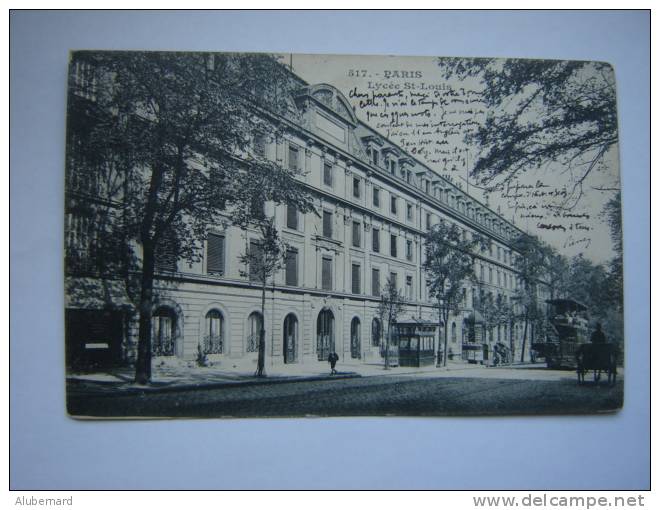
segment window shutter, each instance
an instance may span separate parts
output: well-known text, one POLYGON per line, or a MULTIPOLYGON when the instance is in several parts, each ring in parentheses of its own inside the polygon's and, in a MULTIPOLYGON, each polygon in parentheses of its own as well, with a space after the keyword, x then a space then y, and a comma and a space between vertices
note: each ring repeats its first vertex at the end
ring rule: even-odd
POLYGON ((207 241, 207 273, 223 275, 225 271, 224 263, 225 253, 225 237, 217 234, 209 234, 207 241))
POLYGON ((332 213, 327 211, 323 211, 323 236, 325 237, 332 238, 332 213))
POLYGON ((325 290, 332 290, 332 260, 328 258, 322 258, 322 288, 325 290))
POLYGON ((360 266, 356 264, 352 265, 352 291, 355 295, 360 293, 360 266))
POLYGON ((298 251, 294 249, 287 250, 286 267, 285 272, 286 270, 285 280, 286 278, 286 285, 296 286, 298 285, 297 270, 297 261, 298 251))

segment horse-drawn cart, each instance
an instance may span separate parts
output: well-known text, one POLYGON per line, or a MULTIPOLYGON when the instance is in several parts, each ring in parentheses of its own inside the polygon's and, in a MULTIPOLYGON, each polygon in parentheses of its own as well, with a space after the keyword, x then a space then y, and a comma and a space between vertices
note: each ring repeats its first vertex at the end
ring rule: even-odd
POLYGON ((579 346, 576 351, 576 356, 578 384, 583 384, 588 371, 592 371, 595 384, 599 381, 603 373, 607 375, 607 379, 608 385, 614 385, 616 381, 617 369, 617 350, 615 344, 607 343, 598 343, 586 344, 586 343, 579 346))

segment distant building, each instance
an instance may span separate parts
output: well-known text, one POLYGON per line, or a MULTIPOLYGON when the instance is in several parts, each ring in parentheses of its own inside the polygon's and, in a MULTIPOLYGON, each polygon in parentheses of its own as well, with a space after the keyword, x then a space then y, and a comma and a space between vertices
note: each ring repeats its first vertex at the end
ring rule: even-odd
MULTIPOLYGON (((425 232, 440 220, 456 223, 467 237, 477 232, 491 240, 491 249, 477 254, 475 272, 480 282, 465 284, 461 311, 449 319, 449 356, 455 360, 470 359, 470 349, 491 352, 497 341, 520 349, 522 325, 501 324, 488 330, 473 327, 483 320, 478 308, 487 295, 518 307, 512 299, 519 285, 511 242, 523 232, 358 119, 341 91, 327 84, 309 85, 292 75, 299 86, 292 103, 298 110, 297 118, 284 119, 289 130, 283 139, 255 141, 266 156, 281 164, 306 170, 305 182, 314 195, 318 214, 302 214, 290 207, 265 205, 265 213, 275 217, 283 238, 290 246, 286 266, 268 287, 265 318, 260 313, 261 286, 242 275, 239 256, 256 237, 256 231, 235 229, 228 222, 210 225, 201 262, 193 264, 163 254, 158 262, 152 345, 154 356, 195 360, 199 348, 212 358, 256 360, 260 321, 265 320, 267 366, 295 363, 312 364, 326 361, 330 351, 337 351, 341 363, 372 363, 382 361, 385 328, 376 314, 380 293, 389 276, 395 280, 405 296, 405 311, 401 320, 421 319, 437 322, 437 311, 429 300, 423 266, 425 232)), ((107 225, 95 215, 95 204, 104 201, 104 184, 95 173, 96 165, 67 161, 65 236, 66 254, 66 323, 67 363, 72 370, 133 362, 137 351, 137 311, 126 290, 127 275, 122 272, 120 260, 103 261, 103 253, 91 253, 94 237, 107 225)), ((93 102, 96 79, 91 69, 74 63, 77 100, 93 102)))

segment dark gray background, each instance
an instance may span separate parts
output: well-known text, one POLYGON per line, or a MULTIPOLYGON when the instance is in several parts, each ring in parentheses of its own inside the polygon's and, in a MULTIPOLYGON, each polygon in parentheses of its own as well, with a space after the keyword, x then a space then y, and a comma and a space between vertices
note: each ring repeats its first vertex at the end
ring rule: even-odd
POLYGON ((10 409, 11 487, 16 489, 153 488, 593 488, 642 489, 650 486, 649 281, 650 18, 647 12, 203 12, 14 12, 10 14, 11 214, 10 254, 11 346, 10 409), (125 422, 78 422, 65 416, 62 269, 64 144, 67 52, 71 49, 217 50, 418 55, 527 57, 604 60, 614 65, 618 82, 625 244, 627 366, 624 411, 612 416, 455 419, 349 419, 193 420, 125 422))

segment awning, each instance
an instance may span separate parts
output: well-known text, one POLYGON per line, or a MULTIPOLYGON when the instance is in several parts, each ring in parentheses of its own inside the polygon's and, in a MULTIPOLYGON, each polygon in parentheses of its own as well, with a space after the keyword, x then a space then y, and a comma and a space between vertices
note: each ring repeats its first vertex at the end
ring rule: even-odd
POLYGON ((110 280, 87 277, 73 278, 75 277, 69 277, 65 279, 65 307, 73 309, 131 309, 136 308, 129 298, 126 291, 125 282, 118 280, 110 280))

